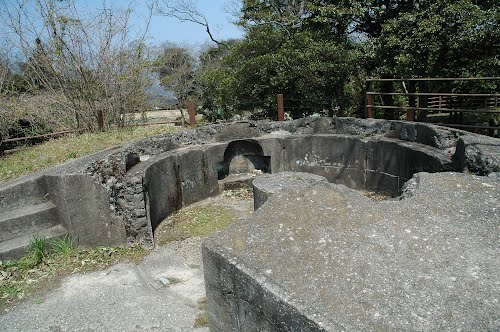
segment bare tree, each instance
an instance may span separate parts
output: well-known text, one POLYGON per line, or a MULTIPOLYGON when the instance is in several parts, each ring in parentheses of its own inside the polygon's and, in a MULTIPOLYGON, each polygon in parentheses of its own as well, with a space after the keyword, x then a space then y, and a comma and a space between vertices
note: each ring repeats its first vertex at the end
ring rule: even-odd
POLYGON ((2 54, 0 54, 0 94, 4 91, 4 87, 6 84, 10 75, 10 67, 9 62, 7 57, 2 54))
MULTIPOLYGON (((76 125, 80 128, 93 131, 101 128, 98 120, 102 113, 108 125, 112 123, 123 124, 123 113, 131 111, 139 110, 145 106, 145 86, 149 84, 150 73, 149 62, 151 55, 145 44, 146 33, 132 34, 130 21, 134 2, 124 9, 108 7, 104 1, 100 10, 87 12, 78 7, 75 0, 62 1, 48 0, 25 1, 21 0, 3 0, 6 4, 0 11, 0 18, 4 23, 5 35, 11 36, 11 40, 25 57, 25 67, 30 79, 29 83, 33 93, 42 90, 51 94, 52 100, 63 109, 74 113, 76 125)), ((149 19, 152 13, 150 8, 149 19)))
POLYGON ((210 27, 207 17, 200 11, 198 9, 194 1, 192 0, 157 0, 153 2, 157 12, 158 13, 169 17, 173 17, 183 22, 191 22, 199 25, 203 27, 207 33, 211 41, 221 46, 228 47, 227 44, 215 38, 210 27))

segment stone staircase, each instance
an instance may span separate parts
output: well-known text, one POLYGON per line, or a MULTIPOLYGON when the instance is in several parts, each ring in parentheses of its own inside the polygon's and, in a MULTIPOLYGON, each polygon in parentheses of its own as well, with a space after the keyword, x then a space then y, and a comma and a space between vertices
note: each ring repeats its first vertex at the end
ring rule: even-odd
POLYGON ((46 191, 45 180, 44 175, 33 177, 27 181, 12 182, 0 190, 0 260, 19 259, 25 254, 33 237, 52 239, 63 236, 67 234, 67 230, 60 224, 56 205, 49 200, 49 196, 46 191))

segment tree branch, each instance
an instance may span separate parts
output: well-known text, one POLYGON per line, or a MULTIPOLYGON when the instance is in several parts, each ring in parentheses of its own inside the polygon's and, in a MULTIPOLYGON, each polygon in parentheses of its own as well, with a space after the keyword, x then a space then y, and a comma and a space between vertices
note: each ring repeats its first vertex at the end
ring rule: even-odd
POLYGON ((192 1, 186 0, 156 0, 155 4, 156 6, 156 11, 160 14, 169 17, 173 17, 177 19, 182 22, 191 22, 203 26, 205 30, 209 36, 210 40, 220 46, 227 48, 230 48, 227 44, 215 38, 212 33, 206 16, 199 11, 198 10, 192 1))

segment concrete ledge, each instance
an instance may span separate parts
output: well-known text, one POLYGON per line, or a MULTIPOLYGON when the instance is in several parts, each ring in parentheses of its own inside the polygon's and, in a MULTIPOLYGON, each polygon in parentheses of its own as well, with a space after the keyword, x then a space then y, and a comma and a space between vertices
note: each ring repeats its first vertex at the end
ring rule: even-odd
POLYGON ((413 180, 413 185, 406 188, 408 198, 398 201, 375 202, 344 186, 328 184, 319 184, 306 188, 295 188, 275 194, 250 219, 241 221, 229 229, 206 241, 203 248, 206 288, 209 301, 210 331, 387 331, 420 330, 426 331, 497 330, 500 326, 500 289, 497 284, 500 271, 498 232, 500 225, 500 187, 497 179, 454 173, 418 173, 413 180))
POLYGON ((33 233, 40 230, 54 226, 57 224, 56 206, 50 202, 49 202, 26 206, 20 209, 0 213, 0 242, 8 240, 27 234, 33 233))
POLYGON ((285 189, 293 187, 302 187, 320 182, 328 183, 327 182, 326 178, 309 173, 297 172, 281 172, 279 173, 262 175, 255 179, 252 184, 253 186, 254 210, 256 210, 262 206, 271 196, 285 189))

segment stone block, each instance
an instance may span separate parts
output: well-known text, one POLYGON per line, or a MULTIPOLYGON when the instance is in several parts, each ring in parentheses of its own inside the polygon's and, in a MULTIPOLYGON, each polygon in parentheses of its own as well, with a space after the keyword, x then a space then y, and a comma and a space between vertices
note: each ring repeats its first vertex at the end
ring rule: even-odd
POLYGON ((79 243, 86 246, 111 245, 120 245, 126 243, 125 228, 123 220, 118 216, 110 212, 110 205, 109 194, 106 188, 97 183, 90 176, 81 174, 73 174, 60 176, 46 175, 47 184, 50 189, 49 199, 57 206, 59 220, 68 231, 71 236, 78 239, 79 243))
POLYGON ((327 182, 326 178, 314 174, 301 172, 280 172, 278 173, 268 174, 262 175, 254 179, 253 184, 254 210, 256 210, 262 206, 271 196, 285 189, 298 186, 302 187, 320 182, 327 182))
POLYGON ((500 187, 496 179, 455 173, 420 173, 415 176, 415 184, 407 189, 412 192, 401 200, 376 202, 345 186, 321 183, 309 187, 288 189, 275 194, 249 218, 239 222, 206 240, 203 245, 204 269, 211 331, 398 331, 408 330, 443 331, 470 330, 493 331, 499 328, 500 292, 497 281, 500 270, 498 242, 500 187))

